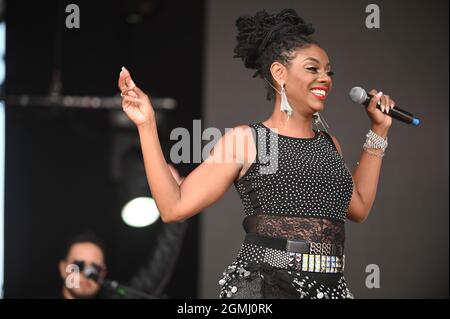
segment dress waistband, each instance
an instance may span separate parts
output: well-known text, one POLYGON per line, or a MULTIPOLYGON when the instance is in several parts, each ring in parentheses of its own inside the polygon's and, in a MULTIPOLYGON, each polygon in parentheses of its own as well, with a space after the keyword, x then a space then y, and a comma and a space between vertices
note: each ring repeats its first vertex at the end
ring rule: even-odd
POLYGON ((248 233, 245 238, 244 242, 249 244, 253 244, 283 251, 295 253, 314 254, 336 256, 341 256, 344 254, 344 250, 343 246, 339 245, 326 243, 310 242, 302 240, 289 240, 285 238, 277 238, 264 236, 252 233, 248 233))
POLYGON ((238 258, 246 262, 259 264, 264 263, 277 268, 285 269, 295 271, 299 271, 329 273, 343 273, 345 257, 343 254, 343 247, 339 245, 335 245, 326 243, 317 243, 298 240, 290 240, 283 238, 275 238, 263 236, 257 234, 249 233, 246 237, 239 253, 238 258))

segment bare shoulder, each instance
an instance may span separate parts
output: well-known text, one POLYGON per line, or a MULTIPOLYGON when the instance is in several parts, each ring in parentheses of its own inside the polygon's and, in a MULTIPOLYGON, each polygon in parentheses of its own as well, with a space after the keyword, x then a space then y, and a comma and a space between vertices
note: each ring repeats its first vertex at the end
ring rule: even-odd
POLYGON ((248 157, 252 155, 252 149, 255 149, 255 146, 253 136, 253 132, 251 127, 247 125, 240 125, 231 129, 227 134, 233 139, 233 143, 235 146, 235 154, 236 158, 240 159, 244 162, 248 162, 248 157))
POLYGON ((233 128, 227 130, 223 136, 223 139, 228 140, 234 140, 236 144, 236 142, 246 141, 248 138, 252 138, 252 129, 250 126, 246 125, 240 125, 233 128))
POLYGON ((252 137, 252 129, 250 126, 246 125, 240 125, 235 127, 231 130, 235 136, 240 137, 252 137))
POLYGON ((232 158, 241 164, 245 163, 249 155, 249 149, 255 148, 252 135, 252 129, 247 125, 240 125, 233 128, 226 129, 226 131, 212 150, 212 152, 221 151, 223 155, 224 153, 226 158, 230 159, 232 158))

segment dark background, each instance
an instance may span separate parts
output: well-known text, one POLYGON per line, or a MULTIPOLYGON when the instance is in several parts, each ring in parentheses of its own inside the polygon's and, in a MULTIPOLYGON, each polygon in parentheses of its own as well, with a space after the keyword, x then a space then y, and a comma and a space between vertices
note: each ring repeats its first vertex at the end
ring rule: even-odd
MULTIPOLYGON (((129 227, 121 221, 120 211, 128 194, 144 190, 148 192, 135 128, 117 128, 110 119, 115 111, 86 109, 46 108, 35 105, 26 108, 6 105, 5 281, 5 298, 40 297, 59 297, 62 285, 57 268, 59 259, 63 256, 65 244, 71 236, 87 230, 95 232, 106 241, 109 277, 125 284, 148 261, 155 246, 155 241, 163 226, 161 222, 139 229, 129 227), (141 179, 132 180, 140 171, 141 179)), ((80 29, 65 29, 65 7, 72 1, 46 1, 40 2, 6 1, 7 38, 5 91, 7 95, 23 94, 44 95, 49 94, 54 68, 61 69, 62 95, 114 96, 118 93, 117 80, 121 66, 125 65, 132 73, 136 82, 154 97, 172 97, 178 102, 176 111, 162 111, 158 113, 160 136, 167 159, 170 128, 181 126, 191 129, 191 120, 200 117, 203 33, 203 3, 199 0, 195 6, 180 1, 77 1, 80 11, 80 29), (146 2, 154 5, 148 14, 142 14, 142 21, 134 25, 126 20, 146 2)), ((189 224, 175 271, 166 292, 169 297, 196 297, 198 293, 198 219, 193 217, 189 224)), ((192 169, 193 165, 178 165, 181 174, 185 175, 192 169)))

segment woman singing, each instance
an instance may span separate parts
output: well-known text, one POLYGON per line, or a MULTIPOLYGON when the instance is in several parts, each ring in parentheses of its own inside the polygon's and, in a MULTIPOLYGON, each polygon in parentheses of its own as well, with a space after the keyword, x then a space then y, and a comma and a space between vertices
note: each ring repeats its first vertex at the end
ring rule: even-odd
POLYGON ((262 10, 252 17, 239 17, 236 22, 238 33, 235 55, 243 60, 245 67, 256 70, 255 74, 266 81, 269 99, 274 100, 273 114, 265 121, 236 127, 224 134, 212 150, 208 158, 186 177, 179 186, 163 156, 158 136, 154 113, 150 100, 133 82, 129 73, 125 68, 120 72, 119 85, 123 98, 123 109, 138 128, 149 186, 164 222, 173 222, 189 218, 219 200, 233 183, 244 205, 245 218, 243 223, 247 234, 237 257, 225 270, 219 282, 221 286, 220 298, 353 298, 344 278, 345 219, 360 223, 367 218, 375 198, 382 160, 387 144, 387 136, 392 120, 386 113, 396 104, 388 95, 372 90, 373 98, 366 110, 371 122, 357 167, 352 175, 344 162, 338 140, 324 131, 312 128, 313 121, 324 108, 324 102, 332 87, 332 72, 329 58, 326 52, 311 36, 315 30, 292 10, 288 9, 273 15, 262 10), (236 141, 245 141, 242 147, 236 147, 236 141), (381 105, 381 111, 375 107, 379 101, 381 105))

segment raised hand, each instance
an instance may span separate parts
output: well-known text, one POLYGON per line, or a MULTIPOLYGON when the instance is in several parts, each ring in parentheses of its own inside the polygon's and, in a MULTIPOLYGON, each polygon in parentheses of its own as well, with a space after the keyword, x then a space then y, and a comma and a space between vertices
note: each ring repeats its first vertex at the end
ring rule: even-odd
POLYGON ((154 120, 154 110, 152 106, 149 98, 142 90, 137 87, 132 79, 130 74, 128 70, 124 67, 122 67, 122 70, 119 75, 118 84, 119 88, 121 92, 122 100, 122 106, 124 111, 131 120, 138 126, 149 124, 154 120))

